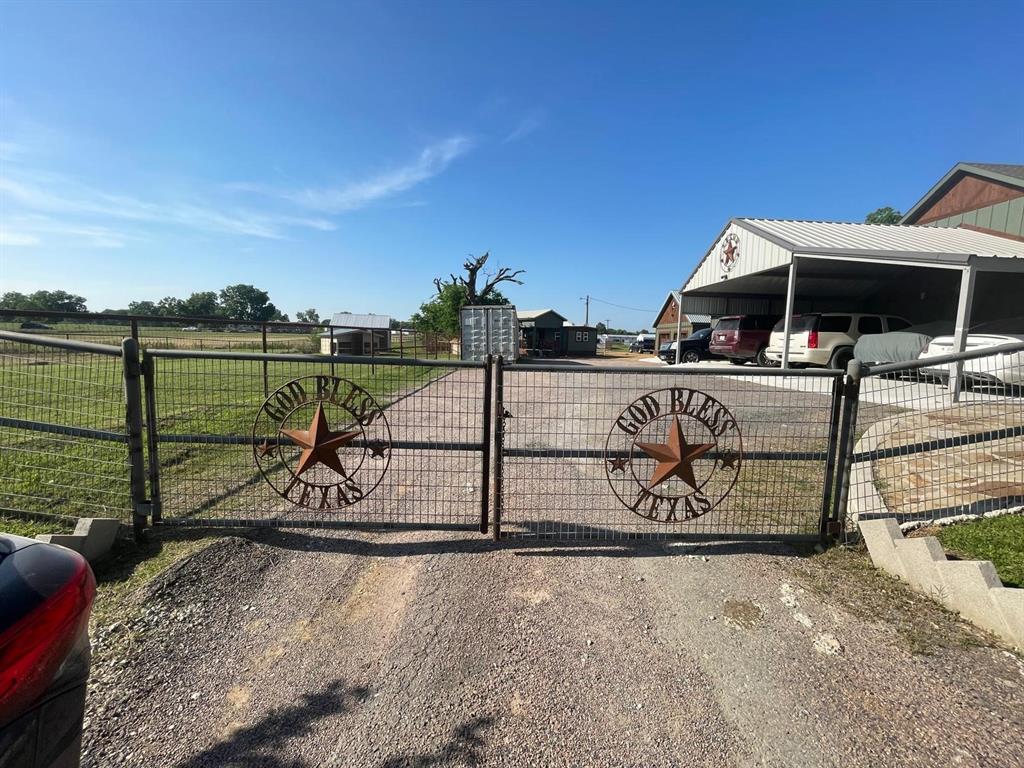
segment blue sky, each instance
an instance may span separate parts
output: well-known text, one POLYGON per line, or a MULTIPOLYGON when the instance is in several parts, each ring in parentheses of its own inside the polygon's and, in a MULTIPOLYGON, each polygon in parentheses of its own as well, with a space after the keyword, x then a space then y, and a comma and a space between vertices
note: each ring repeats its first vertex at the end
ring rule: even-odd
MULTIPOLYGON (((908 209, 955 161, 1024 162, 1023 3, 983 3, 441 3, 5 3, 0 6, 0 290, 66 289, 85 295, 94 310, 244 282, 263 287, 282 310, 371 311, 406 317, 432 292, 432 277, 458 269, 466 254, 491 250, 493 264, 526 268, 525 285, 506 292, 520 308, 552 307, 582 322, 584 294, 627 307, 654 308, 683 280, 730 216, 858 220, 881 204, 908 209)), ((593 303, 590 319, 638 329, 653 322, 650 314, 593 303)))

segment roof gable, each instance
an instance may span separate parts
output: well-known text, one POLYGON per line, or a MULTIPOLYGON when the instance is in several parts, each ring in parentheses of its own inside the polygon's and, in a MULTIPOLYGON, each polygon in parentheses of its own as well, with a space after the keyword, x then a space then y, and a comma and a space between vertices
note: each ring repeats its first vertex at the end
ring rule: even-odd
POLYGON ((560 319, 564 322, 568 322, 567 318, 554 311, 553 309, 539 309, 537 310, 517 310, 517 315, 520 320, 535 320, 546 315, 550 314, 560 319))
POLYGON ((901 224, 923 224, 957 214, 1024 196, 1024 165, 980 163, 961 163, 957 164, 934 185, 903 217, 901 224))

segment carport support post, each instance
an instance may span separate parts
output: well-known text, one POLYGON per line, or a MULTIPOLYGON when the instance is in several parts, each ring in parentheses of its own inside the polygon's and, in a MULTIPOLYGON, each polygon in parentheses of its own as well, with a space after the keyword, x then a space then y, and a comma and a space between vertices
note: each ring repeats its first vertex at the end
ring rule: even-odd
MULTIPOLYGON (((972 310, 976 271, 973 265, 969 263, 962 272, 955 328, 954 344, 956 353, 963 353, 966 348, 966 344, 972 310)), ((962 384, 963 361, 958 361, 950 365, 949 389, 953 402, 958 402, 962 384)))
POLYGON ((797 274, 797 258, 793 255, 789 268, 784 321, 784 336, 781 369, 789 369, 790 337, 795 298, 795 290, 797 274))

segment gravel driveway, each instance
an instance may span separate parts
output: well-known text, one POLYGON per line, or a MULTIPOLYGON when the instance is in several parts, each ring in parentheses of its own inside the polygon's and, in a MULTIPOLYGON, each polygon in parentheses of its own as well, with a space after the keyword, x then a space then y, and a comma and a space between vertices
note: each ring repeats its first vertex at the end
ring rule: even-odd
POLYGON ((592 765, 811 766, 1010 766, 1024 763, 1024 662, 990 646, 917 597, 893 613, 924 611, 922 627, 935 626, 946 642, 925 655, 911 653, 894 620, 881 621, 880 610, 858 611, 844 579, 781 545, 753 550, 739 545, 545 546, 514 542, 498 545, 441 532, 365 533, 264 531, 252 539, 228 537, 177 564, 135 598, 138 614, 119 628, 101 628, 85 738, 85 766, 276 766, 592 765), (823 593, 811 587, 817 581, 836 586, 823 593))

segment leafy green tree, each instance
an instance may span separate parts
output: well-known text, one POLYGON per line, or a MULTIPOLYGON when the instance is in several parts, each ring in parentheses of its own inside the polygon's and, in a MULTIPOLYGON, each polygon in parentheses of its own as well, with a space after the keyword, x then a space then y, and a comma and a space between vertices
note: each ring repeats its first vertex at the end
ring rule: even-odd
POLYGON ((219 292, 220 305, 224 316, 235 319, 250 321, 267 321, 279 316, 279 311, 269 300, 269 296, 267 292, 248 284, 236 284, 224 288, 219 292))
POLYGON ((168 296, 160 300, 156 305, 157 311, 161 316, 176 317, 185 314, 183 310, 184 302, 176 297, 168 296))
MULTIPOLYGON (((419 311, 411 318, 410 323, 414 328, 436 332, 449 336, 458 336, 460 327, 460 310, 469 303, 467 290, 464 285, 453 283, 443 284, 438 294, 429 301, 422 304, 419 311)), ((508 299, 496 289, 492 288, 486 297, 477 299, 476 305, 503 305, 509 303, 508 299)))
POLYGON ((133 301, 128 304, 128 310, 130 314, 141 315, 155 316, 159 314, 158 306, 153 301, 133 301))
POLYGON ((888 206, 877 209, 868 214, 865 219, 865 223, 870 224, 898 224, 902 218, 902 214, 897 210, 891 207, 888 206))
POLYGON ((321 322, 320 316, 315 308, 310 308, 306 310, 297 312, 296 319, 299 322, 318 324, 321 322))
POLYGON ((181 311, 183 315, 194 317, 214 317, 221 314, 221 309, 218 298, 218 294, 213 291, 202 291, 200 292, 194 292, 186 299, 182 303, 181 311))
POLYGON ((7 291, 0 298, 0 309, 9 310, 21 310, 36 309, 31 299, 28 295, 14 291, 7 291))

